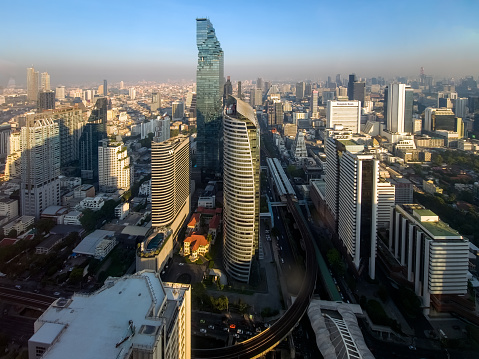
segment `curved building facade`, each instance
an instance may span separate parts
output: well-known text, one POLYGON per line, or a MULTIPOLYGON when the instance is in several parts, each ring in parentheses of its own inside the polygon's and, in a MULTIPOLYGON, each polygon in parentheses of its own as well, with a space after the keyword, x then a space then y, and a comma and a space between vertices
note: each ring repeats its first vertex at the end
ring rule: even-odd
POLYGON ((242 101, 230 96, 226 104, 223 118, 224 156, 223 180, 224 184, 224 220, 223 224, 224 246, 224 253, 223 262, 227 272, 232 278, 239 281, 248 282, 250 277, 251 263, 258 247, 260 198, 260 178, 259 174, 260 168, 260 132, 254 111, 249 105, 242 101))

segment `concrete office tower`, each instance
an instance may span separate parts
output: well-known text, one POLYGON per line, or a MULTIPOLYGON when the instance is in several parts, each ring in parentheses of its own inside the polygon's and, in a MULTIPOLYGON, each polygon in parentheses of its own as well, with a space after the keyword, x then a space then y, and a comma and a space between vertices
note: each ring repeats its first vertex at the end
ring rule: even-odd
POLYGON ((353 100, 354 98, 354 84, 356 81, 356 75, 354 74, 350 74, 349 77, 348 85, 347 90, 347 95, 349 100, 353 100))
POLYGON ((150 271, 142 271, 120 278, 109 278, 105 285, 97 291, 89 294, 75 294, 69 299, 61 298, 56 300, 34 323, 34 334, 28 341, 29 359, 43 358, 47 359, 114 358, 120 359, 133 358, 164 358, 191 359, 191 287, 187 284, 161 282, 160 274, 150 271))
POLYGON ((60 86, 55 89, 55 97, 60 100, 65 99, 65 86, 60 86))
POLYGON ((156 111, 161 108, 161 98, 159 93, 157 92, 153 92, 152 95, 152 102, 150 108, 152 112, 156 111))
POLYGON ((45 110, 48 110, 55 109, 55 92, 50 90, 41 90, 38 95, 37 108, 39 112, 41 112, 45 110))
POLYGON ((258 88, 252 88, 250 92, 250 104, 253 108, 257 106, 261 106, 262 104, 262 90, 258 88))
POLYGON ((312 94, 312 84, 310 83, 306 83, 305 86, 304 94, 304 98, 310 98, 312 94))
POLYGON ((130 187, 131 183, 132 169, 130 163, 130 158, 128 155, 127 147, 120 141, 111 141, 107 139, 99 140, 98 153, 99 188, 100 192, 115 192, 118 190, 128 191, 130 187))
POLYGON ((131 100, 135 100, 136 98, 136 89, 132 87, 133 88, 129 88, 129 96, 131 100))
POLYGON ((50 118, 43 118, 37 119, 35 114, 28 114, 26 121, 26 126, 21 127, 20 144, 22 153, 21 158, 21 189, 20 191, 22 215, 34 216, 38 220, 42 211, 49 206, 60 204, 60 148, 59 125, 50 118))
POLYGON ((124 83, 124 81, 120 81, 120 90, 123 90, 125 88, 124 83))
POLYGON ((452 295, 463 295, 467 293, 469 254, 469 242, 456 231, 440 220, 435 213, 418 204, 396 205, 391 216, 392 220, 389 233, 389 249, 398 262, 407 269, 407 278, 414 286, 414 291, 422 300, 422 305, 424 309, 424 314, 428 314, 431 306, 431 296, 438 296, 438 302, 442 301, 439 296, 452 295))
POLYGON ((395 205, 396 201, 396 189, 394 184, 380 177, 377 187, 378 204, 377 217, 377 225, 378 229, 389 229, 390 223, 390 219, 392 210, 395 205))
POLYGON ((51 90, 50 83, 50 76, 47 72, 43 72, 42 74, 41 72, 41 90, 44 91, 49 91, 51 90))
POLYGON ((239 99, 242 99, 242 82, 240 81, 238 81, 237 90, 237 95, 239 99))
POLYGON ((173 240, 175 240, 179 230, 190 211, 190 159, 189 157, 190 145, 188 136, 180 135, 162 142, 152 142, 151 157, 151 181, 152 223, 152 227, 170 227, 173 233, 173 240))
POLYGON ((108 94, 108 90, 107 81, 106 78, 103 82, 103 96, 107 96, 108 94))
POLYGON ((184 103, 181 101, 174 101, 172 104, 172 117, 173 121, 183 119, 184 115, 184 103))
POLYGON ((227 80, 224 85, 223 98, 223 104, 226 103, 228 96, 233 94, 232 84, 230 80, 230 76, 227 76, 227 80))
POLYGON ((313 119, 317 119, 319 118, 318 105, 318 92, 317 90, 313 90, 310 99, 310 118, 313 119))
POLYGON ((89 119, 84 128, 80 140, 80 159, 81 177, 87 179, 98 179, 98 142, 107 137, 106 128, 107 121, 108 99, 104 97, 100 97, 96 101, 95 107, 93 109, 89 119))
POLYGON ((225 107, 223 126, 224 146, 224 170, 223 174, 224 192, 224 220, 223 224, 224 250, 223 263, 228 274, 237 281, 248 282, 250 277, 251 263, 258 247, 259 232, 260 180, 260 128, 252 107, 240 100, 230 96, 225 107))
POLYGON ((413 89, 404 84, 392 83, 385 89, 385 96, 384 115, 387 120, 386 125, 387 130, 392 133, 413 133, 413 122, 412 118, 413 106, 413 89))
POLYGON ((305 94, 305 83, 303 82, 300 82, 296 83, 296 102, 299 102, 304 98, 305 94))
POLYGON ((32 66, 31 68, 27 68, 27 100, 30 101, 36 101, 38 100, 39 80, 39 74, 32 66))
POLYGON ((352 260, 356 269, 360 272, 367 267, 370 278, 375 279, 376 244, 377 232, 378 198, 379 161, 371 154, 345 152, 342 156, 340 162, 338 230, 338 234, 352 260))
POLYGON ((300 161, 308 157, 307 153, 306 144, 303 131, 302 131, 297 132, 297 133, 291 149, 292 156, 296 161, 300 161))
POLYGON ((10 155, 10 136, 12 131, 11 126, 10 124, 3 124, 1 125, 0 126, 0 158, 5 158, 10 155))
POLYGON ((437 130, 441 130, 452 131, 457 132, 457 124, 456 117, 454 113, 451 109, 441 108, 440 109, 436 108, 429 107, 425 109, 424 126, 425 131, 433 132, 437 130))
POLYGON ((197 18, 197 36, 198 60, 196 81, 197 137, 197 166, 204 172, 220 172, 222 167, 221 159, 222 151, 222 145, 219 134, 221 132, 222 118, 222 101, 224 78, 224 53, 216 36, 213 26, 209 20, 205 18, 197 18))
POLYGON ((455 114, 456 116, 464 119, 468 114, 468 106, 467 108, 468 102, 468 98, 457 98, 455 104, 455 114))
POLYGON ((341 125, 345 128, 349 129, 353 131, 353 133, 359 133, 360 129, 361 111, 361 103, 358 101, 329 101, 327 107, 327 115, 326 128, 332 128, 336 125, 341 125))
POLYGON ((336 93, 336 91, 323 91, 322 94, 322 103, 323 105, 327 105, 328 101, 334 101, 336 93))

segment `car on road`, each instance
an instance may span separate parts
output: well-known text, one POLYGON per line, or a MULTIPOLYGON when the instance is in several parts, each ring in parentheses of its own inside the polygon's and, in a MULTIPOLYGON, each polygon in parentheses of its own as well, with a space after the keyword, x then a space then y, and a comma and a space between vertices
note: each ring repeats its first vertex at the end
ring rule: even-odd
POLYGON ((412 345, 410 345, 409 348, 411 350, 416 350, 416 347, 412 345))
POLYGON ((208 328, 214 330, 214 325, 208 325, 208 328))
POLYGON ((232 335, 236 338, 239 338, 240 337, 239 334, 236 333, 232 335))
POLYGON ((15 288, 20 290, 22 287, 19 285, 15 285, 15 288))
POLYGON ((202 328, 200 330, 201 333, 206 334, 207 333, 206 329, 202 328))
POLYGON ((186 263, 181 262, 177 265, 182 266, 186 263))
POLYGON ((57 292, 52 293, 55 295, 53 296, 60 296, 61 293, 57 291, 57 292))
POLYGON ((205 322, 205 320, 204 319, 200 319, 200 323, 204 324, 205 322))
POLYGON ((227 332, 229 332, 229 328, 225 327, 222 329, 227 332))
POLYGON ((237 332, 239 334, 243 334, 243 331, 240 329, 238 329, 237 332))
POLYGON ((282 264, 284 264, 284 259, 282 258, 280 258, 282 264))
POLYGON ((231 329, 235 329, 236 327, 236 325, 234 324, 230 324, 229 328, 231 329))

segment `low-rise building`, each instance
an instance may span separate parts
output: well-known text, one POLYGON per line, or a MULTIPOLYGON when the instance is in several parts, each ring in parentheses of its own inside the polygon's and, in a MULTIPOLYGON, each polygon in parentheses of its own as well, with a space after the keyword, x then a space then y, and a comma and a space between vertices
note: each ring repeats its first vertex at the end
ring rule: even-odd
POLYGON ((71 211, 65 215, 63 220, 63 224, 68 225, 81 225, 81 217, 83 216, 82 212, 76 211, 71 211))
POLYGON ((205 255, 209 250, 210 243, 205 237, 204 235, 194 234, 184 239, 184 257, 189 256, 189 260, 193 262, 197 260, 199 255, 205 255))
POLYGON ((95 187, 92 185, 88 184, 84 184, 74 188, 73 193, 74 191, 74 198, 78 198, 95 197, 95 187))
POLYGON ((64 236, 59 234, 52 234, 54 235, 50 235, 46 238, 38 245, 34 248, 36 248, 36 254, 49 254, 53 247, 58 244, 63 240, 64 236))
POLYGON ((0 217, 5 217, 9 220, 14 218, 18 216, 19 212, 18 211, 18 200, 14 199, 12 199, 6 196, 2 196, 0 199, 0 217))
POLYGON ((423 180, 423 188, 424 192, 431 194, 441 194, 443 193, 443 189, 435 185, 433 181, 431 180, 423 180))
POLYGON ((127 202, 122 202, 115 207, 115 217, 121 219, 119 220, 123 220, 126 216, 128 216, 130 209, 130 204, 127 202))
POLYGON ((105 200, 101 197, 86 197, 79 204, 82 209, 90 209, 94 211, 96 211, 102 208, 105 202, 105 200))
POLYGON ((73 249, 73 253, 86 255, 91 256, 97 259, 101 260, 105 258, 111 250, 115 247, 117 243, 114 231, 96 230, 87 236, 73 249))
POLYGON ((4 235, 8 235, 10 231, 14 230, 18 233, 16 234, 18 235, 24 232, 30 227, 34 225, 35 216, 22 216, 20 217, 15 219, 7 223, 3 226, 3 231, 4 235))
POLYGON ((173 256, 173 237, 171 229, 163 229, 165 230, 158 229, 142 242, 138 244, 136 256, 136 270, 139 271, 147 269, 161 272, 165 266, 167 261, 173 256))
POLYGON ((40 218, 53 220, 52 221, 56 224, 63 224, 64 222, 64 216, 68 213, 68 209, 67 207, 59 206, 49 206, 42 212, 40 218))

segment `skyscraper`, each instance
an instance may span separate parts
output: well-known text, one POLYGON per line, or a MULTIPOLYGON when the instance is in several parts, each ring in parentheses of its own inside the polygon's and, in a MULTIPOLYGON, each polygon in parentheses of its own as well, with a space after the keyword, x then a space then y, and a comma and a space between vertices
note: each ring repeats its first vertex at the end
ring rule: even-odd
POLYGON ((30 101, 37 101, 38 97, 39 83, 39 74, 32 66, 31 68, 27 68, 27 100, 30 101))
POLYGON ((203 18, 197 18, 197 39, 198 55, 197 76, 196 80, 197 92, 196 104, 197 112, 197 165, 203 172, 219 172, 222 166, 221 161, 222 147, 220 143, 222 98, 224 78, 224 54, 219 42, 216 37, 214 28, 209 19, 203 18))
POLYGON ((103 96, 107 96, 108 94, 107 80, 105 79, 103 83, 103 96))
POLYGON ((130 164, 130 158, 127 152, 127 147, 120 141, 109 141, 108 139, 104 139, 98 142, 98 162, 99 184, 99 190, 102 192, 114 192, 118 190, 128 191, 130 187, 132 170, 130 164))
POLYGON ((21 158, 21 191, 20 189, 22 215, 34 216, 38 219, 42 211, 50 205, 60 205, 60 150, 59 127, 52 118, 37 118, 35 114, 27 115, 26 126, 21 127, 20 144, 22 153, 21 158))
POLYGON ((351 74, 349 75, 348 88, 347 93, 349 101, 354 99, 353 95, 354 91, 354 82, 356 82, 356 76, 355 74, 351 74))
POLYGON ((297 102, 301 101, 304 97, 305 93, 305 83, 303 82, 298 82, 296 85, 296 100, 297 102))
POLYGON ((173 120, 175 120, 182 119, 184 116, 184 103, 181 101, 174 101, 172 104, 172 116, 173 120))
POLYGON ((157 92, 153 92, 152 95, 152 102, 150 107, 151 111, 157 111, 160 107, 161 109, 161 98, 159 93, 157 92))
POLYGON ((413 93, 411 88, 405 84, 391 83, 385 90, 385 116, 387 120, 386 125, 388 131, 392 133, 412 133, 412 121, 413 99, 412 97, 413 93))
POLYGON ((43 90, 39 92, 38 96, 37 107, 39 111, 40 112, 44 110, 55 109, 55 92, 50 90, 43 90))
POLYGON ((159 228, 167 227, 171 228, 173 235, 173 239, 175 240, 179 230, 190 211, 190 181, 189 136, 180 135, 162 142, 153 141, 151 151, 151 178, 152 226, 159 228))
POLYGON ((223 99, 223 103, 226 103, 226 101, 229 95, 232 95, 233 92, 232 88, 232 84, 230 80, 230 76, 227 76, 227 80, 224 85, 223 99))
POLYGON ((236 86, 238 86, 237 95, 239 99, 242 99, 242 85, 241 81, 238 81, 238 85, 236 86))
POLYGON ((41 72, 41 90, 44 91, 49 91, 51 90, 50 85, 50 76, 47 72, 43 72, 42 74, 41 72))
POLYGON ((313 119, 317 119, 318 117, 318 92, 317 90, 313 90, 310 99, 310 117, 313 119))
POLYGON ((224 244, 224 252, 223 263, 228 274, 236 280, 245 282, 249 282, 252 259, 258 247, 259 229, 260 181, 260 130, 254 111, 251 106, 240 100, 230 96, 225 107, 223 128, 224 144, 224 222, 223 226, 224 244))
POLYGON ((88 179, 97 179, 98 175, 98 142, 107 137, 106 128, 107 118, 108 100, 104 96, 97 99, 94 109, 93 109, 89 119, 84 128, 80 140, 80 159, 81 177, 88 179))

